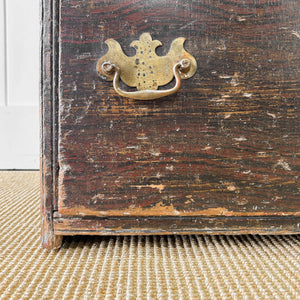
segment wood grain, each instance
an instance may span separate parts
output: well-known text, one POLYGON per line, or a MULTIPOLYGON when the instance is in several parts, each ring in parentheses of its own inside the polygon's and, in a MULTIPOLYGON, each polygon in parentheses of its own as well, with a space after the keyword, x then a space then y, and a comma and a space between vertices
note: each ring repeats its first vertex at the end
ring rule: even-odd
POLYGON ((58 211, 64 215, 127 216, 279 216, 300 215, 299 152, 300 37, 300 1, 171 1, 90 1, 61 1, 60 44, 60 81, 58 154, 59 168, 58 211), (120 97, 114 91, 110 82, 104 81, 97 76, 96 69, 97 60, 108 51, 104 43, 107 38, 116 38, 128 55, 134 55, 134 49, 130 49, 129 44, 144 32, 149 32, 163 43, 163 47, 157 51, 161 56, 166 53, 173 39, 180 36, 186 37, 185 47, 196 59, 199 67, 194 77, 184 82, 180 92, 163 100, 140 102, 120 97))
POLYGON ((167 234, 224 234, 228 235, 241 234, 295 234, 299 233, 299 218, 295 217, 289 217, 281 218, 275 217, 218 217, 200 218, 180 217, 149 217, 145 218, 115 217, 104 218, 94 217, 69 217, 57 215, 54 219, 55 234, 60 235, 147 235, 158 234, 162 235, 167 234))
POLYGON ((57 96, 55 89, 57 79, 56 75, 57 71, 55 67, 56 62, 55 55, 56 54, 55 47, 57 37, 54 33, 53 29, 57 27, 55 15, 56 8, 52 0, 43 0, 41 3, 41 20, 43 24, 41 35, 41 86, 41 102, 40 106, 41 120, 40 164, 41 208, 41 235, 43 247, 49 249, 59 248, 63 238, 54 234, 53 214, 56 207, 57 191, 56 183, 57 165, 57 158, 55 155, 57 147, 57 142, 55 128, 56 117, 55 107, 57 96))

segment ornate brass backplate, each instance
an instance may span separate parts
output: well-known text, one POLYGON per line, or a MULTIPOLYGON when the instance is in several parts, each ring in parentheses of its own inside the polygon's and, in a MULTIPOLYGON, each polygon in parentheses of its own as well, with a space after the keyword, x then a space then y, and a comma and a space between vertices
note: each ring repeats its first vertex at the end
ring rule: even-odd
POLYGON ((148 100, 163 97, 173 93, 177 91, 181 84, 181 79, 187 79, 194 75, 197 68, 197 64, 195 58, 186 51, 183 46, 185 38, 181 37, 175 39, 172 43, 169 52, 164 56, 158 56, 155 51, 157 47, 162 45, 160 41, 156 40, 153 41, 150 33, 143 33, 138 40, 133 41, 130 46, 136 48, 136 55, 131 57, 125 55, 119 43, 113 39, 106 40, 109 49, 106 55, 100 58, 97 65, 97 70, 99 75, 109 81, 114 80, 114 88, 121 95, 135 99, 139 99, 148 100), (138 92, 128 92, 122 91, 119 87, 119 76, 125 84, 131 87, 136 87, 138 92), (175 76, 176 80, 175 88, 164 90, 155 91, 160 86, 168 84, 175 76))

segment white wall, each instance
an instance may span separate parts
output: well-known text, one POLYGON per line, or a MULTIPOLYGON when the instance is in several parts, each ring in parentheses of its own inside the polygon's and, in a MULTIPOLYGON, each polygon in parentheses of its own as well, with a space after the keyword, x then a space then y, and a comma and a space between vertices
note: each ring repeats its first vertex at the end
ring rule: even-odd
POLYGON ((39 105, 39 0, 0 0, 0 169, 35 169, 39 168, 39 113, 38 109, 39 105))
POLYGON ((4 14, 5 9, 4 4, 4 0, 0 0, 0 107, 5 105, 6 95, 5 72, 6 67, 5 66, 5 59, 6 55, 5 54, 5 12, 4 14))

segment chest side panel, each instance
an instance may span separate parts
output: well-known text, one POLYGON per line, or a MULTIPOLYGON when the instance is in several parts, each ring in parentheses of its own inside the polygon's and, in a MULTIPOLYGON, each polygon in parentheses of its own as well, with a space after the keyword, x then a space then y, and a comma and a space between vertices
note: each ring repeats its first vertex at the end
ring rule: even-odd
POLYGON ((299 195, 299 110, 300 74, 299 1, 258 1, 254 2, 226 1, 94 1, 81 1, 61 1, 60 42, 60 81, 58 154, 59 168, 58 211, 66 215, 105 215, 128 216, 185 215, 214 216, 296 215, 300 212, 299 195), (158 55, 165 55, 173 39, 182 36, 186 38, 185 47, 197 60, 198 69, 194 77, 184 81, 181 90, 176 94, 160 100, 150 101, 137 101, 118 96, 114 91, 111 83, 99 78, 96 71, 97 60, 108 51, 104 41, 109 38, 117 40, 127 55, 134 56, 136 51, 128 45, 144 32, 150 32, 153 38, 162 41, 163 47, 157 49, 158 55))

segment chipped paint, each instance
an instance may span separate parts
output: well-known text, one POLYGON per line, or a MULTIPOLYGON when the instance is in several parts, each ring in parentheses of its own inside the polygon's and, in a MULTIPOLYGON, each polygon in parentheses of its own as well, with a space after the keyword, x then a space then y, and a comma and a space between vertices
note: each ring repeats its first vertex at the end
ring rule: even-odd
POLYGON ((98 202, 98 200, 102 200, 105 196, 104 194, 97 194, 93 196, 91 200, 93 201, 90 201, 94 204, 98 202))
POLYGON ((156 184, 152 184, 148 185, 132 185, 132 187, 134 187, 140 190, 140 189, 145 188, 146 188, 159 189, 157 190, 161 193, 165 188, 165 185, 161 184, 155 185, 156 184))
POLYGON ((237 188, 234 184, 230 184, 227 186, 227 190, 230 191, 236 191, 237 189, 237 188))
POLYGON ((173 171, 174 170, 174 166, 172 165, 166 165, 165 169, 166 167, 166 170, 173 171))
POLYGON ((188 195, 186 196, 187 200, 186 199, 185 204, 188 204, 193 203, 196 201, 194 200, 192 195, 188 195))
POLYGON ((136 138, 140 140, 145 140, 149 138, 144 134, 141 134, 136 137, 136 138))
POLYGON ((246 21, 246 16, 237 16, 236 19, 238 22, 242 22, 246 21))
POLYGON ((223 207, 210 208, 202 210, 194 210, 190 209, 182 210, 178 210, 171 204, 166 205, 160 201, 151 207, 134 207, 132 208, 128 207, 124 209, 94 210, 90 208, 83 206, 78 205, 71 208, 60 207, 59 212, 62 215, 70 215, 77 216, 75 215, 96 216, 162 216, 193 216, 204 217, 225 216, 229 217, 236 216, 244 217, 259 216, 300 216, 300 212, 271 212, 259 211, 257 207, 253 207, 253 210, 245 212, 229 211, 227 208, 223 207))
POLYGON ((292 33, 290 34, 295 35, 299 40, 300 38, 300 33, 297 31, 294 30, 290 32, 292 33))
POLYGON ((245 97, 250 98, 252 97, 252 94, 250 93, 243 93, 244 98, 245 97))
POLYGON ((219 75, 219 78, 224 79, 229 79, 233 77, 230 75, 219 75))
POLYGON ((263 151, 259 151, 261 152, 257 152, 257 156, 260 157, 265 158, 263 157, 268 157, 267 153, 263 151))
POLYGON ((248 139, 243 136, 242 136, 238 138, 235 138, 233 139, 239 142, 242 141, 248 141, 246 140, 248 139))
POLYGON ((239 85, 238 77, 239 79, 239 73, 237 72, 236 71, 232 77, 230 84, 234 87, 235 87, 239 85))
POLYGON ((113 216, 155 216, 159 215, 164 216, 162 215, 173 216, 197 216, 195 215, 204 216, 215 216, 226 215, 229 211, 225 208, 211 208, 195 212, 188 210, 184 211, 180 211, 175 208, 173 204, 166 205, 161 202, 159 202, 154 205, 155 206, 142 208, 138 207, 129 207, 125 209, 121 210, 120 209, 103 211, 95 211, 90 209, 83 206, 77 206, 67 213, 69 211, 61 208, 60 212, 62 215, 67 214, 78 215, 95 215, 102 216, 106 215, 113 216))
POLYGON ((240 198, 242 199, 238 198, 236 201, 236 204, 240 206, 246 205, 249 201, 245 198, 240 198))
POLYGON ((150 154, 154 156, 160 156, 161 154, 161 152, 153 149, 150 149, 150 154))
POLYGON ((282 167, 284 170, 288 171, 292 171, 291 167, 289 165, 285 160, 281 158, 282 159, 279 159, 277 163, 274 167, 275 168, 278 166, 282 167))
POLYGON ((206 151, 212 149, 212 147, 210 146, 206 146, 200 150, 206 151))
POLYGON ((270 116, 275 119, 276 117, 276 115, 268 112, 267 111, 267 115, 270 116))
POLYGON ((135 146, 128 146, 125 148, 130 149, 137 149, 141 148, 137 145, 135 146))

